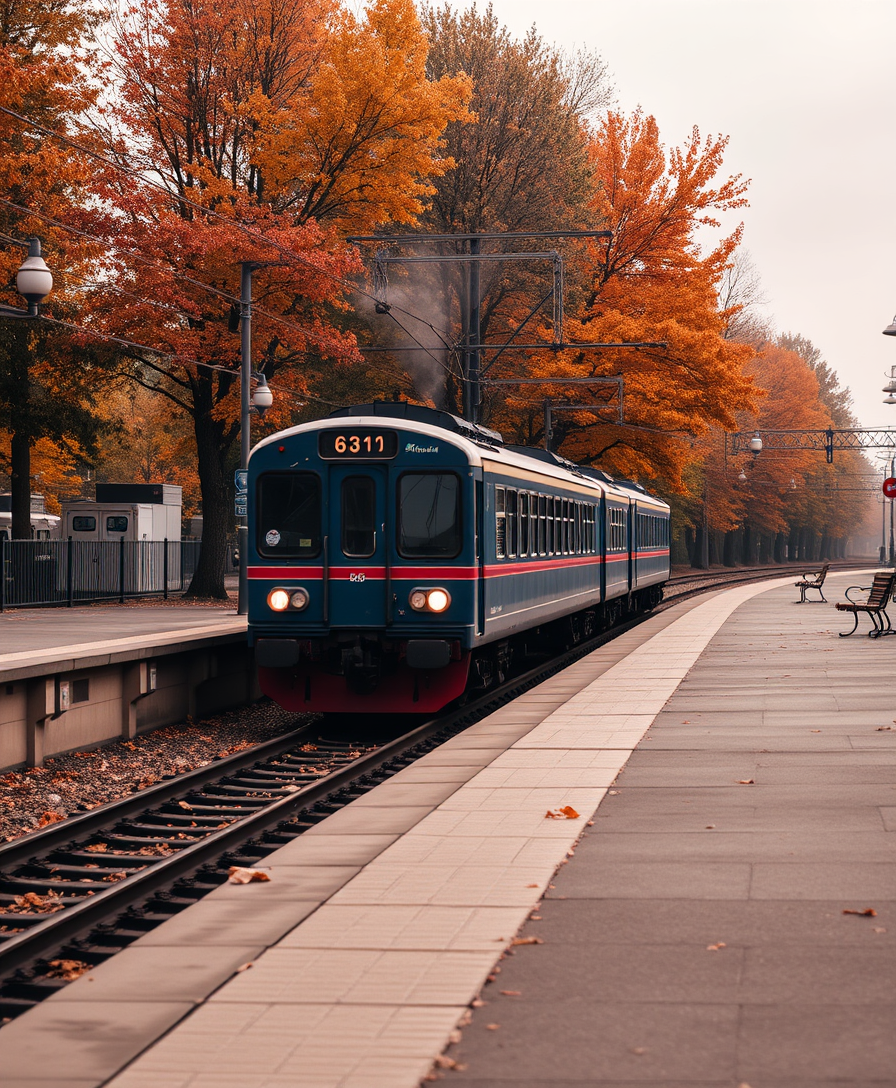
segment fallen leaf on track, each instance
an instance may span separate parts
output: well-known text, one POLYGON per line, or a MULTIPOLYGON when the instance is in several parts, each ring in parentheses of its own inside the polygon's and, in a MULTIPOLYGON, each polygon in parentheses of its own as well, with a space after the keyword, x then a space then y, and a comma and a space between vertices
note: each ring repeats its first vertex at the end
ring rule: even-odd
POLYGON ((707 945, 707 951, 717 951, 727 947, 726 942, 717 942, 719 943, 707 945))
POLYGON ((247 884, 251 882, 267 882, 271 880, 270 876, 266 871, 236 866, 231 866, 229 870, 228 882, 236 884, 247 884))
POLYGON ((52 969, 47 972, 47 977, 61 979, 65 981, 72 981, 78 978, 90 969, 89 965, 81 961, 69 959, 58 959, 49 962, 48 966, 52 969))

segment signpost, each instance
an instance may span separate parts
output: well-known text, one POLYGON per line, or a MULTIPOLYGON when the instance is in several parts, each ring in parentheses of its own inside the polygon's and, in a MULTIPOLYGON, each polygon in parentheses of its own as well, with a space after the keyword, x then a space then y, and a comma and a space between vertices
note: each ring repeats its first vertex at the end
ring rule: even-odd
POLYGON ((241 469, 235 471, 234 475, 235 491, 235 516, 239 518, 247 516, 247 470, 241 469))

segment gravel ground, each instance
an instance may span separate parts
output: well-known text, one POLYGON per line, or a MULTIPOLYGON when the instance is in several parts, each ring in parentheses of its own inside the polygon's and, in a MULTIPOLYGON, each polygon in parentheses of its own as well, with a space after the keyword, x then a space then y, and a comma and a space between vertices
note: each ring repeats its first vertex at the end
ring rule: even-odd
POLYGON ((247 707, 242 707, 202 721, 160 728, 130 741, 121 741, 85 752, 74 752, 48 759, 43 767, 0 774, 0 841, 10 841, 73 813, 88 810, 152 785, 165 776, 186 772, 211 761, 298 728, 303 718, 266 701, 247 707))

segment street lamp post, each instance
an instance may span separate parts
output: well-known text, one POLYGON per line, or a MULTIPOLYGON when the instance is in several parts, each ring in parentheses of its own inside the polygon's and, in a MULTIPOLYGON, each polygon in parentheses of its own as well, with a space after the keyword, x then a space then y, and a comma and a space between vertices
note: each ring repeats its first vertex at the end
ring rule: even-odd
POLYGON ((240 392, 240 469, 239 478, 243 483, 237 486, 237 510, 238 514, 237 547, 239 558, 239 573, 237 615, 245 615, 248 611, 248 525, 245 488, 245 482, 251 446, 251 413, 263 416, 274 400, 264 374, 253 374, 251 360, 252 274, 255 269, 266 267, 279 262, 266 262, 244 261, 241 265, 241 283, 239 313, 241 341, 240 392), (253 376, 257 382, 254 396, 251 388, 253 376))
MULTIPOLYGON (((27 309, 0 304, 0 318, 33 320, 40 319, 40 305, 54 286, 52 274, 42 257, 40 240, 32 235, 25 243, 15 243, 29 249, 27 255, 17 271, 16 288, 29 304, 27 309)), ((12 529, 12 536, 31 537, 31 487, 30 464, 31 434, 14 428, 11 440, 11 464, 10 468, 12 529)), ((24 376, 13 396, 14 401, 22 411, 25 418, 29 397, 27 363, 24 376)))
POLYGON ((28 302, 28 310, 0 304, 0 317, 17 319, 26 318, 35 318, 40 316, 40 303, 49 295, 53 285, 53 277, 41 254, 41 243, 37 237, 32 236, 28 240, 28 254, 17 271, 16 282, 17 290, 28 302))

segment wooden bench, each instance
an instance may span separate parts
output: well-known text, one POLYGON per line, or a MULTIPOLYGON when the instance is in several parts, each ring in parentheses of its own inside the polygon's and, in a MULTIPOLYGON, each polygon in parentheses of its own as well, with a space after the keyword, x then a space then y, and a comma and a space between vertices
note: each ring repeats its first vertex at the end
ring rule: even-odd
POLYGON ((813 589, 819 591, 821 602, 827 603, 823 593, 822 589, 830 564, 825 562, 820 569, 814 572, 804 572, 800 581, 795 582, 795 586, 800 589, 800 601, 797 603, 807 603, 807 599, 806 595, 807 591, 813 589))
POLYGON ((847 637, 856 631, 858 624, 858 616, 861 611, 867 613, 874 627, 869 632, 869 637, 876 638, 884 635, 895 634, 886 611, 886 607, 893 592, 896 572, 879 572, 874 575, 872 587, 851 586, 846 590, 847 602, 837 602, 836 610, 854 613, 854 627, 848 632, 840 632, 840 637, 847 637), (854 591, 860 591, 869 594, 864 601, 853 601, 849 594, 854 591))

